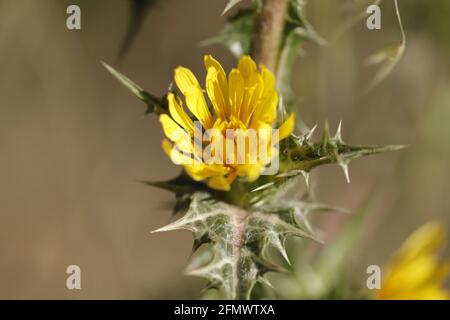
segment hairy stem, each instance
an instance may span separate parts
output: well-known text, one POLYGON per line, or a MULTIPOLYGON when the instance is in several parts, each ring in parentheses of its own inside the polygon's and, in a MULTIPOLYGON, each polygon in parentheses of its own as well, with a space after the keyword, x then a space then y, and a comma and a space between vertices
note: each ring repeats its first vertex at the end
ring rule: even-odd
POLYGON ((258 29, 255 36, 254 49, 254 57, 259 63, 264 64, 267 68, 273 72, 276 72, 277 60, 285 22, 285 16, 288 6, 288 0, 264 0, 263 8, 260 15, 258 29))
POLYGON ((238 209, 234 213, 232 217, 233 233, 232 248, 234 264, 237 267, 233 270, 234 274, 234 278, 236 282, 233 286, 235 291, 233 299, 249 299, 250 291, 245 288, 241 288, 241 284, 239 281, 240 277, 240 273, 246 271, 241 269, 241 252, 244 245, 245 239, 246 224, 247 222, 248 214, 246 211, 238 209))

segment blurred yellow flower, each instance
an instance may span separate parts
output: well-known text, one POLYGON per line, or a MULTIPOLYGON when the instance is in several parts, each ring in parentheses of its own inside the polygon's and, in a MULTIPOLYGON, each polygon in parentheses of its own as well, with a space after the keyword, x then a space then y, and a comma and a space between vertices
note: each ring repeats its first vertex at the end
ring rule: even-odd
POLYGON ((258 66, 249 56, 244 56, 240 60, 237 68, 232 69, 227 77, 220 63, 210 55, 206 55, 203 60, 207 71, 206 82, 206 93, 212 105, 210 108, 198 80, 189 69, 182 67, 176 68, 174 77, 177 87, 184 96, 189 114, 185 111, 181 99, 171 92, 168 96, 169 114, 160 115, 160 121, 167 139, 163 140, 163 148, 174 163, 183 165, 187 173, 196 181, 206 180, 210 188, 227 191, 236 177, 245 177, 250 181, 256 180, 264 168, 276 154, 273 144, 291 135, 295 124, 295 115, 291 114, 273 135, 272 129, 277 117, 278 96, 275 86, 275 79, 272 73, 263 65, 258 66), (264 148, 267 156, 253 159, 251 147, 244 143, 244 154, 239 154, 240 147, 235 136, 228 134, 232 130, 242 132, 245 136, 249 131, 258 132, 265 130, 268 134, 259 135, 256 145, 258 155, 264 148), (201 132, 213 131, 209 138, 210 146, 213 150, 211 155, 216 161, 208 161, 204 160, 205 137, 197 137, 198 126, 201 132))
POLYGON ((387 274, 382 282, 381 290, 379 290, 376 298, 387 300, 391 299, 398 300, 435 300, 450 299, 450 294, 443 286, 450 272, 450 261, 444 262, 440 261, 438 257, 439 250, 443 247, 445 240, 445 232, 440 224, 436 222, 430 222, 421 227, 410 236, 395 255, 388 267, 387 274))

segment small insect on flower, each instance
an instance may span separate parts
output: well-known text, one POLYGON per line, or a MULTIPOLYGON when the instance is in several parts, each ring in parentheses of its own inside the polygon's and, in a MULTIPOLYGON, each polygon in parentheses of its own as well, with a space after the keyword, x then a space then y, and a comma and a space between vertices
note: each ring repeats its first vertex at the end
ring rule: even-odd
POLYGON ((207 71, 206 82, 206 93, 212 106, 211 108, 197 79, 189 69, 179 66, 175 71, 175 82, 185 101, 188 111, 184 109, 182 100, 173 93, 168 94, 169 114, 161 114, 160 119, 164 132, 168 139, 163 139, 163 148, 174 163, 183 165, 187 173, 196 181, 207 181, 209 187, 217 190, 228 191, 234 180, 238 177, 245 178, 249 181, 255 181, 278 154, 276 145, 291 134, 295 125, 295 114, 291 114, 277 130, 273 128, 277 120, 278 94, 275 88, 275 77, 263 64, 259 66, 248 56, 241 57, 237 68, 233 68, 227 77, 220 63, 210 55, 206 55, 203 60, 207 71))
POLYGON ((417 230, 409 237, 394 257, 388 268, 388 272, 382 284, 381 290, 378 292, 377 299, 410 300, 445 300, 450 299, 450 293, 444 288, 444 284, 450 272, 450 261, 444 262, 439 261, 438 252, 443 246, 445 239, 445 233, 441 225, 435 222, 430 222, 417 230))

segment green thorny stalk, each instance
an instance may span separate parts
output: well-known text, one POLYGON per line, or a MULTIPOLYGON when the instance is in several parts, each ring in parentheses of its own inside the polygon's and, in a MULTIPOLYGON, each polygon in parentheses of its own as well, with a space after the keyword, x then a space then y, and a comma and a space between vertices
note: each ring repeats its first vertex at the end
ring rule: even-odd
MULTIPOLYGON (((283 268, 269 261, 266 250, 270 247, 275 248, 289 262, 284 245, 287 236, 297 236, 321 242, 315 235, 306 218, 309 211, 331 209, 317 203, 284 198, 286 194, 302 177, 308 182, 309 171, 322 164, 337 163, 343 170, 348 181, 348 163, 355 158, 400 149, 402 146, 353 146, 345 144, 341 137, 341 123, 335 135, 330 135, 327 123, 319 142, 312 142, 314 128, 299 135, 293 135, 280 143, 280 169, 277 175, 260 177, 257 181, 250 183, 240 179, 233 183, 231 191, 221 192, 208 189, 203 183, 195 182, 185 172, 172 180, 161 182, 146 182, 146 184, 172 191, 176 197, 174 213, 184 212, 184 217, 154 232, 184 229, 192 232, 194 239, 193 254, 186 274, 204 277, 209 280, 207 288, 217 288, 225 299, 249 299, 254 286, 258 281, 270 285, 264 276, 268 271, 282 272, 283 268)), ((277 87, 281 97, 280 118, 295 107, 295 101, 290 86, 292 67, 302 42, 310 40, 320 44, 325 43, 304 17, 304 0, 255 0, 250 8, 240 10, 232 17, 219 35, 204 43, 220 43, 228 47, 235 56, 250 54, 259 62, 264 64, 277 75, 277 87)), ((147 113, 163 114, 167 112, 166 97, 159 98, 147 92, 123 75, 105 64, 108 70, 140 99, 148 105, 147 113)), ((240 1, 230 0, 226 12, 240 1)))

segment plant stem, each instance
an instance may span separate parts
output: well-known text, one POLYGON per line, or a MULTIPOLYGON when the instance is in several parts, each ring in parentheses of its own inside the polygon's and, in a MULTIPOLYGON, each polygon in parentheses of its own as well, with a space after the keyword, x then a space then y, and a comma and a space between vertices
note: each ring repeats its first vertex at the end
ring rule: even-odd
POLYGON ((273 72, 276 72, 277 60, 285 22, 285 16, 288 6, 289 0, 264 0, 263 7, 260 15, 258 29, 255 36, 254 49, 254 56, 257 62, 264 64, 267 68, 273 72))

